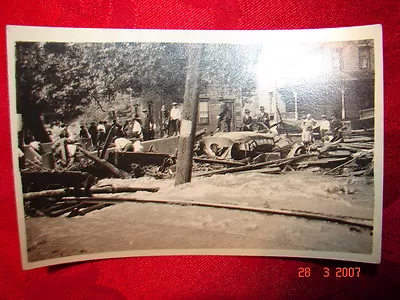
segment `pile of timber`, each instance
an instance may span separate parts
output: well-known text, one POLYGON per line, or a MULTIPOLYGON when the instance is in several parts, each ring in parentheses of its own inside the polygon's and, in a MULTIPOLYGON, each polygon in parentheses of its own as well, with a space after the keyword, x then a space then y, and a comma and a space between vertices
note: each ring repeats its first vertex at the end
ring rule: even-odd
POLYGON ((105 199, 112 198, 118 198, 127 193, 134 193, 138 191, 144 191, 154 193, 160 189, 156 187, 120 186, 105 185, 107 186, 93 186, 89 188, 64 188, 43 190, 35 192, 29 192, 23 193, 23 196, 25 211, 27 215, 37 217, 57 217, 65 214, 68 217, 83 216, 90 212, 104 208, 115 204, 115 202, 105 201, 101 195, 106 195, 105 199))
POLYGON ((293 151, 285 158, 276 159, 262 162, 252 163, 215 170, 194 174, 198 177, 202 177, 232 173, 245 172, 255 172, 267 174, 278 174, 290 170, 299 170, 313 167, 313 170, 321 172, 324 174, 332 174, 342 176, 363 176, 373 176, 374 138, 365 136, 351 136, 339 141, 333 142, 326 142, 317 146, 313 145, 307 153, 298 155, 293 151))

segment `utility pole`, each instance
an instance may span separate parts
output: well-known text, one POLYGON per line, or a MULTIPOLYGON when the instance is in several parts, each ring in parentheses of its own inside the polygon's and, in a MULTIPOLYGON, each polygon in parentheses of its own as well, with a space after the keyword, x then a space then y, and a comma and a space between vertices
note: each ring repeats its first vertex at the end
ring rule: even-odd
POLYGON ((342 120, 345 120, 346 116, 345 101, 345 93, 346 89, 343 87, 341 87, 341 104, 342 108, 341 112, 342 110, 341 116, 342 114, 342 120))
POLYGON ((186 183, 191 181, 193 158, 193 154, 197 121, 198 107, 198 95, 199 91, 198 87, 199 83, 199 67, 203 46, 200 44, 193 44, 189 46, 188 63, 185 86, 184 100, 181 125, 180 130, 180 135, 178 144, 177 165, 175 185, 186 183))
POLYGON ((294 97, 295 113, 295 119, 298 120, 298 100, 297 95, 298 97, 298 92, 296 91, 294 87, 292 87, 292 92, 294 97))

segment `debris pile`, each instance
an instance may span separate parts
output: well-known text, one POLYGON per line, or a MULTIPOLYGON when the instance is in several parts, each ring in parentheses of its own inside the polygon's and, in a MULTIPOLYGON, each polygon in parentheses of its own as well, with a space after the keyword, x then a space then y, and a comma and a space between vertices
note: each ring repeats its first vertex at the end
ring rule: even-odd
MULTIPOLYGON (((53 180, 52 189, 48 189, 31 192, 25 192, 23 196, 26 215, 37 217, 47 216, 50 217, 57 217, 65 214, 69 217, 82 216, 90 212, 104 208, 115 204, 115 200, 127 193, 134 193, 138 191, 144 191, 153 193, 158 191, 159 188, 146 187, 118 186, 106 185, 98 186, 96 185, 90 186, 93 182, 93 178, 89 175, 84 173, 80 173, 81 176, 73 182, 66 180, 61 180, 68 174, 76 177, 78 174, 52 171, 54 172, 42 173, 45 177, 58 177, 58 179, 53 180), (86 186, 81 186, 83 182, 86 186), (86 178, 86 181, 82 180, 86 178)), ((35 187, 38 188, 43 178, 37 178, 33 179, 23 178, 27 181, 28 180, 35 184, 35 187)))
POLYGON ((333 142, 321 142, 312 146, 307 150, 299 144, 293 145, 292 150, 285 158, 264 161, 252 162, 242 166, 232 167, 206 172, 197 173, 196 176, 207 176, 248 171, 254 171, 263 173, 276 174, 287 171, 307 169, 312 167, 312 171, 339 176, 373 176, 374 138, 365 136, 352 136, 333 142))
MULTIPOLYGON (((151 152, 154 147, 150 147, 150 151, 144 152, 121 152, 109 147, 100 152, 90 151, 81 145, 76 145, 77 159, 71 162, 66 159, 64 163, 58 161, 51 167, 51 159, 46 164, 47 152, 43 155, 41 160, 26 158, 24 168, 21 169, 26 214, 30 216, 47 216, 54 217, 66 214, 70 217, 82 215, 114 204, 121 194, 127 192, 131 193, 139 190, 153 192, 158 190, 153 188, 127 186, 120 188, 95 186, 98 179, 112 177, 126 179, 148 176, 158 179, 167 179, 174 178, 176 173, 176 153, 167 153, 151 152), (108 196, 98 196, 107 192, 108 196)), ((210 151, 197 152, 193 158, 193 164, 192 173, 194 177, 200 177, 239 172, 255 172, 267 174, 278 174, 290 171, 308 169, 314 172, 342 177, 365 176, 373 176, 374 139, 370 135, 356 134, 346 136, 340 140, 332 142, 324 141, 318 141, 306 149, 302 144, 297 143, 291 144, 290 151, 287 151, 287 141, 282 144, 286 150, 279 153, 279 147, 263 136, 255 135, 250 140, 247 135, 244 139, 235 135, 236 140, 230 139, 227 135, 218 137, 218 142, 225 143, 223 148, 215 146, 214 140, 207 141, 210 146, 210 151), (218 149, 222 148, 223 152, 212 152, 213 148, 218 149), (269 150, 265 151, 266 146, 269 150)), ((345 193, 351 193, 351 189, 338 188, 345 193)))

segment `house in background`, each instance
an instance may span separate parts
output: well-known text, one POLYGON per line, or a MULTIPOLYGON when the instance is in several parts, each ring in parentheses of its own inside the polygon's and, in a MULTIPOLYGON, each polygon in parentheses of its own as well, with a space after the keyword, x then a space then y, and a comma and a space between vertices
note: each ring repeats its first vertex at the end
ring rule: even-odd
POLYGON ((298 56, 298 66, 294 58, 286 74, 276 79, 275 89, 270 90, 265 94, 267 102, 266 108, 275 115, 277 105, 283 118, 297 120, 310 112, 314 118, 319 119, 322 115, 335 116, 343 120, 351 121, 353 128, 374 127, 374 46, 372 40, 362 40, 360 41, 336 42, 319 44, 315 46, 311 45, 307 56, 298 56))
MULTIPOLYGON (((203 93, 199 95, 198 117, 197 124, 197 130, 205 129, 209 132, 215 132, 218 125, 218 120, 217 118, 220 112, 221 102, 227 103, 231 111, 232 118, 231 123, 231 131, 240 131, 242 124, 242 116, 244 107, 249 106, 257 107, 257 102, 255 96, 244 95, 241 89, 237 87, 226 85, 209 85, 203 93)), ((252 113, 256 113, 255 109, 252 113)))

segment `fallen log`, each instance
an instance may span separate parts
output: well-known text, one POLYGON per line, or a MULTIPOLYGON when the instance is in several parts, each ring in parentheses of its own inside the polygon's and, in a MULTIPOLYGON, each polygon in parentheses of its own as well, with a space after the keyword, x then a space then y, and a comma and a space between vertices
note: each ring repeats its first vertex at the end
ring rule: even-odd
POLYGON ((196 162, 209 163, 213 163, 226 165, 235 166, 242 166, 246 165, 245 163, 232 161, 224 160, 213 159, 207 158, 194 157, 193 160, 196 162))
MULTIPOLYGON (((129 202, 148 203, 166 204, 170 205, 189 206, 195 206, 219 208, 245 211, 261 213, 282 215, 287 216, 309 219, 316 220, 333 222, 347 225, 356 226, 367 228, 372 230, 374 225, 348 220, 352 217, 342 216, 330 216, 307 212, 301 212, 281 210, 261 208, 223 204, 210 203, 204 202, 181 200, 170 200, 148 199, 139 199, 125 196, 110 198, 112 197, 102 197, 96 196, 94 197, 83 197, 79 198, 71 197, 64 198, 65 201, 77 201, 88 202, 93 201, 107 203, 129 202)), ((367 219, 362 220, 371 222, 373 220, 367 219)))
POLYGON ((104 159, 105 156, 108 148, 111 143, 113 136, 112 132, 113 133, 116 129, 116 126, 113 124, 110 129, 107 136, 101 152, 99 157, 102 159, 104 159))
POLYGON ((268 166, 265 168, 254 170, 243 171, 243 172, 250 173, 254 173, 271 174, 280 174, 282 170, 281 169, 280 167, 270 167, 268 166))
POLYGON ((253 170, 262 168, 266 166, 273 166, 275 167, 283 165, 309 157, 315 156, 318 154, 302 154, 304 155, 300 155, 290 158, 286 158, 270 161, 254 164, 242 166, 219 170, 212 171, 195 175, 197 177, 209 176, 230 173, 245 171, 249 170, 253 170))
POLYGON ((366 149, 353 147, 349 145, 341 144, 337 146, 339 147, 337 148, 347 150, 353 152, 353 153, 363 151, 372 150, 370 149, 366 149))
POLYGON ((347 157, 351 156, 351 152, 347 150, 337 150, 335 151, 329 151, 325 153, 326 156, 331 157, 347 157))
POLYGON ((369 142, 374 141, 374 139, 369 137, 354 137, 350 138, 346 138, 343 142, 343 143, 347 143, 362 142, 369 142))
POLYGON ((46 190, 37 192, 33 192, 23 193, 23 199, 28 201, 39 198, 62 197, 70 195, 88 195, 93 194, 116 193, 135 192, 139 191, 156 192, 160 189, 157 187, 129 187, 123 186, 119 187, 109 186, 105 186, 101 187, 92 187, 88 190, 82 189, 60 189, 46 190))
POLYGON ((77 150, 78 150, 84 154, 86 156, 90 158, 95 162, 109 171, 116 177, 126 179, 131 178, 131 175, 128 173, 124 171, 117 168, 105 160, 95 156, 82 148, 83 147, 77 146, 77 150))
POLYGON ((310 166, 326 166, 330 164, 336 164, 336 166, 339 162, 339 164, 345 161, 349 158, 347 155, 346 157, 334 158, 323 158, 313 161, 309 161, 300 163, 299 167, 304 168, 310 166))
POLYGON ((93 187, 89 190, 92 194, 109 193, 117 193, 134 192, 141 191, 152 192, 156 192, 160 189, 157 187, 129 187, 123 186, 119 187, 111 186, 105 186, 101 187, 93 187))
POLYGON ((57 197, 67 195, 67 189, 56 189, 52 190, 48 190, 36 192, 31 192, 23 193, 23 196, 24 200, 31 200, 37 198, 57 197))
POLYGON ((83 216, 88 213, 93 211, 101 209, 107 206, 114 205, 112 204, 103 204, 105 203, 95 204, 91 203, 89 207, 81 209, 78 208, 71 211, 70 214, 66 217, 70 218, 76 216, 83 216))
POLYGON ((57 217, 62 215, 73 210, 74 209, 80 208, 84 207, 88 205, 87 203, 81 203, 83 202, 76 204, 56 211, 51 211, 49 214, 49 216, 53 217, 57 217))

